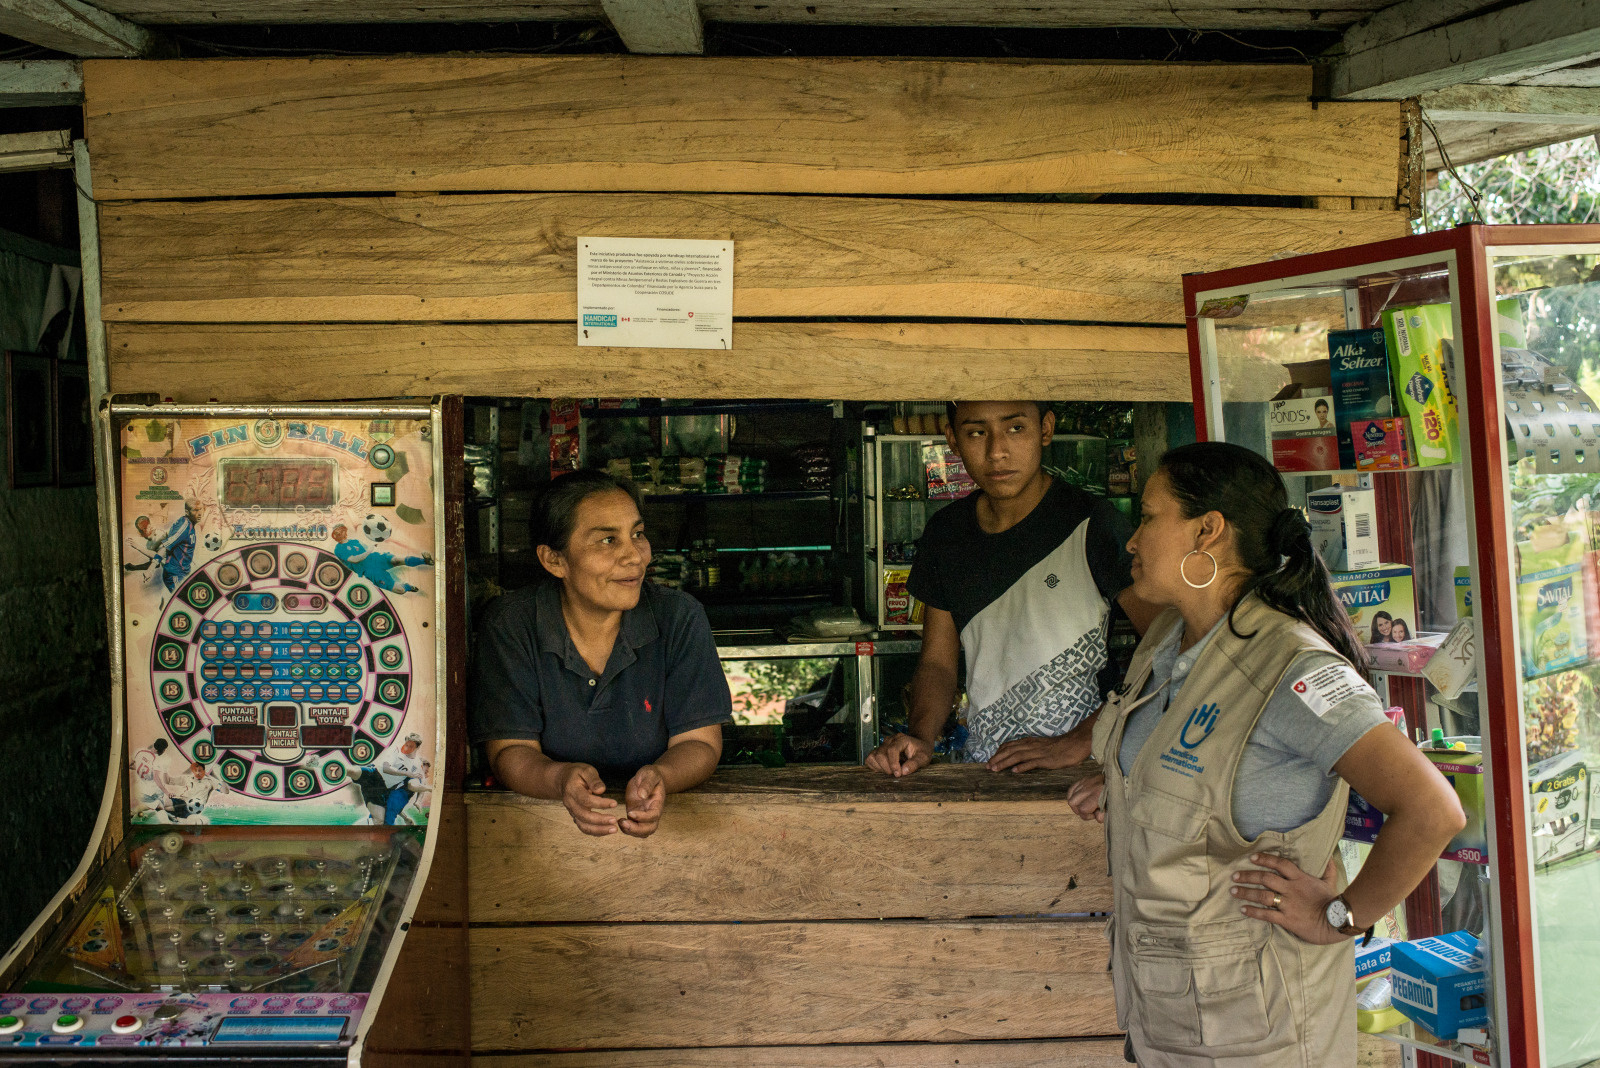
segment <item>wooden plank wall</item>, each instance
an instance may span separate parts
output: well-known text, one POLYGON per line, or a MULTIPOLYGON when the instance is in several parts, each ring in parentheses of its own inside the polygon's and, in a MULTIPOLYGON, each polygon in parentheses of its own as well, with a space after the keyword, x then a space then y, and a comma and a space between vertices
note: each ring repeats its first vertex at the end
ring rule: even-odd
POLYGON ((438 393, 623 395, 774 396, 940 399, 955 395, 1187 401, 1180 274, 1402 234, 1404 113, 1395 103, 1312 104, 1306 67, 598 56, 88 62, 85 70, 86 128, 101 219, 103 294, 114 389, 191 400, 306 400, 438 393), (734 239, 736 339, 732 353, 576 348, 573 267, 580 234, 734 239), (1258 201, 1194 205, 1194 194, 1258 201))
MULTIPOLYGON (((1415 187, 1406 113, 1397 103, 1312 104, 1308 67, 896 60, 461 56, 84 63, 86 130, 99 215, 111 388, 187 401, 284 401, 457 394, 932 399, 1015 396, 1188 402, 1180 274, 1401 235, 1415 187), (575 239, 590 234, 734 240, 736 336, 732 352, 577 349, 573 321, 575 239)), ((457 1064, 473 1053, 550 1068, 596 1065, 1093 1065, 1121 1063, 1097 925, 1057 916, 1107 907, 1096 836, 1034 775, 1023 794, 958 796, 712 791, 676 801, 665 830, 649 842, 581 840, 553 807, 478 795, 442 799, 454 849, 445 847, 369 1044, 374 1064, 457 1064)))
POLYGON ((661 830, 649 840, 580 837, 561 805, 494 793, 468 795, 468 872, 475 1052, 521 1051, 517 1064, 835 1065, 956 1063, 971 1049, 975 1064, 1121 1064, 1100 914, 1111 906, 1100 827, 1073 816, 1064 796, 1081 771, 998 777, 980 768, 941 766, 900 782, 858 768, 726 771, 697 791, 673 799, 661 830), (509 977, 541 976, 537 997, 509 977))

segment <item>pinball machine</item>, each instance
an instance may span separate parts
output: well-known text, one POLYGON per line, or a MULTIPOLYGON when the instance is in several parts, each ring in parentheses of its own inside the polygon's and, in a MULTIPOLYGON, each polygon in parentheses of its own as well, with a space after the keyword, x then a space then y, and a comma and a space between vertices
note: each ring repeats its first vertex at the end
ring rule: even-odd
POLYGON ((443 773, 445 661, 443 407, 435 404, 266 407, 115 405, 102 412, 103 532, 109 540, 114 764, 95 837, 78 873, 0 963, 0 1061, 120 1062, 174 1055, 205 1062, 268 1054, 309 1062, 356 1063, 425 882, 438 830, 430 810, 443 773))

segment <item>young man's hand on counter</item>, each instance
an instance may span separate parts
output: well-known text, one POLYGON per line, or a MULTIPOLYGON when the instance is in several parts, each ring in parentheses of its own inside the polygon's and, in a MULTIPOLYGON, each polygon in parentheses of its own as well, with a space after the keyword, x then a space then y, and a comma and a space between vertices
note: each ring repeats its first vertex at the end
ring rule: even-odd
POLYGON ((867 767, 896 777, 901 777, 915 772, 931 762, 934 747, 922 739, 908 733, 898 733, 881 743, 867 758, 865 762, 867 767))
POLYGON ((995 772, 1008 770, 1018 773, 1039 769, 1050 770, 1074 767, 1090 757, 1093 726, 1096 716, 1091 717, 1064 735, 1056 737, 1025 737, 1013 739, 1002 744, 987 762, 988 769, 995 772))

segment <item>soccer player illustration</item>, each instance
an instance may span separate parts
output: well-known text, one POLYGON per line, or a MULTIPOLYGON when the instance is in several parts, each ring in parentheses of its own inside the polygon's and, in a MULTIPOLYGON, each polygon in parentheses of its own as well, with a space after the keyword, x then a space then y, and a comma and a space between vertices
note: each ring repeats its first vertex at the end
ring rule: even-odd
POLYGON ((179 787, 181 771, 181 755, 171 748, 167 738, 158 738, 149 746, 134 753, 128 765, 134 776, 135 804, 131 815, 134 820, 145 822, 168 822, 168 815, 173 809, 171 791, 179 787))
MULTIPOLYGON (((368 549, 362 542, 349 537, 348 528, 342 523, 333 528, 331 535, 336 544, 335 555, 351 570, 384 590, 395 593, 417 592, 419 587, 399 580, 391 573, 394 568, 400 566, 416 567, 433 565, 432 555, 425 553, 420 556, 407 556, 399 560, 391 554, 368 549)), ((389 524, 380 517, 369 514, 362 531, 376 544, 386 540, 390 532, 389 524)))
POLYGON ((182 778, 178 792, 172 799, 172 822, 197 825, 209 824, 210 818, 203 814, 213 792, 220 789, 224 793, 229 793, 229 788, 215 773, 196 760, 190 764, 187 774, 182 778))
MULTIPOLYGON (((202 517, 202 507, 197 500, 190 499, 185 502, 183 515, 178 518, 163 535, 147 539, 147 548, 161 555, 161 578, 169 595, 188 574, 193 562, 196 539, 196 525, 202 517)), ((148 528, 148 520, 142 529, 136 520, 136 528, 143 534, 148 528)))
POLYGON ((396 822, 416 824, 423 824, 427 823, 432 797, 431 774, 431 762, 423 760, 419 775, 406 779, 406 787, 410 794, 396 822))

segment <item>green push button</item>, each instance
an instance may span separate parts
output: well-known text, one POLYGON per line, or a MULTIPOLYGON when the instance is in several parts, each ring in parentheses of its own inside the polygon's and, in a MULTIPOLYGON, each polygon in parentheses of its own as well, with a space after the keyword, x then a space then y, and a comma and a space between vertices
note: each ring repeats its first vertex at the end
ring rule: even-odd
POLYGON ((51 1028, 56 1033, 63 1034, 75 1032, 81 1029, 84 1023, 82 1018, 74 1014, 63 1014, 55 1020, 51 1028))
POLYGON ((0 1034, 10 1034, 20 1030, 23 1025, 23 1020, 16 1016, 12 1015, 0 1016, 0 1034))

